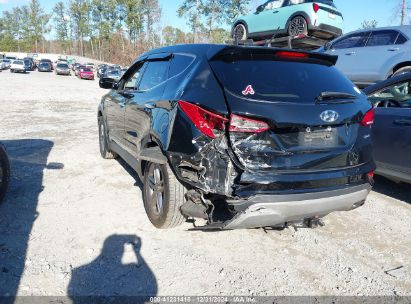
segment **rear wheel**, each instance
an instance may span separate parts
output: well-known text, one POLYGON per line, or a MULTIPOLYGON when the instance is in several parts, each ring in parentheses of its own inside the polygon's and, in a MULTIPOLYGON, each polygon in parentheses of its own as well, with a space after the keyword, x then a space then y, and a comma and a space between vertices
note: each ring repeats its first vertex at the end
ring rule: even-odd
POLYGON ((105 159, 114 159, 118 157, 117 154, 111 151, 109 146, 109 142, 105 125, 104 120, 102 116, 98 117, 99 137, 99 144, 101 156, 105 159))
POLYGON ((308 26, 307 22, 305 18, 301 16, 296 16, 289 22, 288 29, 288 35, 292 37, 295 37, 301 35, 307 35, 308 33, 308 26))
POLYGON ((5 196, 8 187, 10 176, 10 166, 8 158, 4 147, 0 144, 0 203, 1 203, 5 196))
POLYGON ((245 26, 246 25, 239 23, 241 24, 236 25, 233 32, 233 38, 235 41, 239 41, 246 40, 248 35, 247 30, 245 26))
POLYGON ((401 68, 394 72, 392 76, 396 76, 407 73, 411 72, 411 66, 408 66, 401 68))
POLYGON ((186 189, 177 179, 168 164, 163 165, 154 163, 148 163, 145 168, 144 176, 143 195, 144 206, 148 217, 151 222, 156 228, 163 229, 169 229, 180 225, 184 222, 185 218, 181 213, 180 208, 185 200, 186 189))

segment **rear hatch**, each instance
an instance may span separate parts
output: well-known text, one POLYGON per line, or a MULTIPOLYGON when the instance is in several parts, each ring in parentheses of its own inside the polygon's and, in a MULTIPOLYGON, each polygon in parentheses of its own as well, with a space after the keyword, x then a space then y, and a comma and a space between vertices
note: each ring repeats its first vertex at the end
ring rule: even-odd
POLYGON ((228 47, 210 60, 210 64, 225 91, 227 104, 231 117, 229 136, 232 150, 245 171, 274 171, 278 173, 312 172, 327 171, 331 169, 351 168, 371 161, 371 153, 366 148, 362 139, 368 135, 370 131, 364 118, 372 107, 364 96, 348 79, 334 68, 336 57, 324 55, 262 48, 228 47))

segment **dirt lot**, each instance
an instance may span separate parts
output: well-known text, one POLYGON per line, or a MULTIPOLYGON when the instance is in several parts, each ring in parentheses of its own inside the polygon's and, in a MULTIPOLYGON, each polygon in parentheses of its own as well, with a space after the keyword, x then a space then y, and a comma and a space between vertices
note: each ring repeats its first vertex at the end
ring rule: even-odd
POLYGON ((377 178, 377 186, 365 206, 355 211, 330 215, 325 220, 326 226, 318 229, 272 231, 254 230, 206 233, 188 231, 190 224, 168 231, 156 230, 148 221, 143 206, 139 180, 123 162, 103 160, 99 155, 96 116, 97 103, 105 91, 98 88, 98 82, 44 73, 15 74, 4 71, 0 74, 1 85, 0 104, 0 140, 5 141, 12 163, 11 188, 5 202, 0 208, 0 295, 138 295, 371 295, 411 295, 411 186, 398 185, 382 178, 377 178))

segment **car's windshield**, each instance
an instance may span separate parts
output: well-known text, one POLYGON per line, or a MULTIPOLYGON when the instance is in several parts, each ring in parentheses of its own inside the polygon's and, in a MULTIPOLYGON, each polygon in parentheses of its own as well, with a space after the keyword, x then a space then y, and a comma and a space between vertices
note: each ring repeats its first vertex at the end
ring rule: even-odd
POLYGON ((117 70, 111 70, 107 72, 107 75, 112 76, 118 76, 119 75, 119 71, 117 70))
POLYGON ((49 63, 45 62, 40 63, 40 66, 43 67, 48 67, 49 65, 49 63))
POLYGON ((91 72, 91 70, 87 68, 83 68, 82 71, 85 72, 91 72))
POLYGON ((219 79, 228 91, 237 96, 246 96, 245 91, 247 88, 255 94, 248 95, 248 98, 261 101, 276 102, 311 103, 323 92, 341 92, 358 96, 360 94, 354 85, 335 68, 324 65, 299 62, 256 60, 243 60, 233 61, 213 60, 211 64, 219 79))
POLYGON ((68 68, 68 65, 66 64, 58 64, 57 67, 60 68, 68 68))
POLYGON ((17 61, 17 60, 12 63, 18 65, 23 65, 24 64, 23 61, 17 61))

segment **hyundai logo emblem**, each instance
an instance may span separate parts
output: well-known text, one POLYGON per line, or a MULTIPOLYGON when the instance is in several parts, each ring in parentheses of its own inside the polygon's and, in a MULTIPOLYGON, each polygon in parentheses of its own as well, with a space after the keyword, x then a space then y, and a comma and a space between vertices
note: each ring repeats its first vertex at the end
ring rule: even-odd
POLYGON ((331 110, 327 110, 323 112, 322 112, 320 116, 320 117, 323 121, 328 123, 332 123, 337 121, 339 117, 339 114, 335 111, 331 110))

